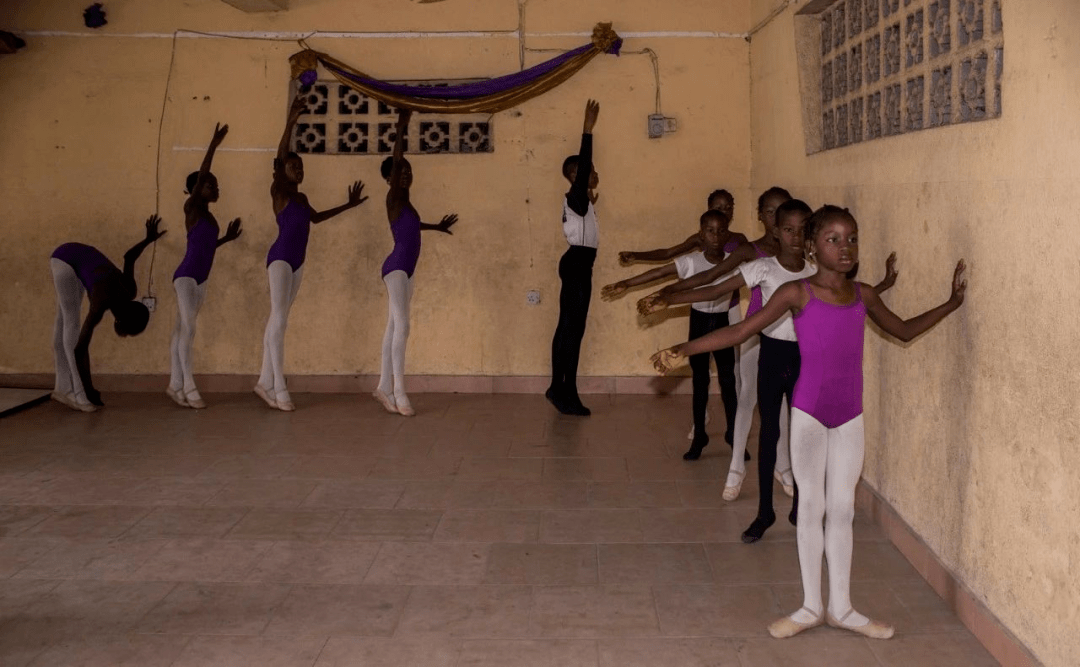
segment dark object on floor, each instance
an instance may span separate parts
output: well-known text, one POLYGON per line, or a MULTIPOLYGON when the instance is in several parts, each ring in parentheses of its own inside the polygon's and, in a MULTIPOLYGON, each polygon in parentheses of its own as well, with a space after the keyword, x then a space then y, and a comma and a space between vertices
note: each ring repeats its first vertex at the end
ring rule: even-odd
POLYGON ((4 31, 0 31, 0 54, 6 54, 15 53, 18 49, 26 46, 25 41, 19 37, 9 32, 4 31))
POLYGON ((90 28, 99 28, 107 24, 106 15, 103 9, 102 3, 94 3, 85 9, 83 13, 85 25, 90 28))

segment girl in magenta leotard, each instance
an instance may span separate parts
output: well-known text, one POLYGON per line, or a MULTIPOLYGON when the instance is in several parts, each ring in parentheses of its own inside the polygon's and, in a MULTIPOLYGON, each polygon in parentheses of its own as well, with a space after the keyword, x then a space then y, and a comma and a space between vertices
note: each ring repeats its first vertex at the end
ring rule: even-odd
POLYGON ((135 300, 137 289, 134 277, 134 264, 145 248, 166 233, 157 229, 161 219, 153 214, 145 223, 146 237, 125 253, 123 271, 117 267, 97 249, 80 243, 66 243, 58 247, 51 256, 50 266, 57 295, 57 313, 54 330, 54 347, 56 374, 52 398, 76 410, 90 412, 103 405, 100 394, 93 386, 90 370, 89 347, 94 330, 108 311, 114 315, 114 330, 121 337, 137 335, 145 329, 150 314, 146 306, 135 300), (83 294, 88 296, 89 310, 80 327, 79 319, 83 294))
POLYGON ((955 267, 950 298, 940 306, 903 321, 886 306, 871 287, 847 277, 858 260, 857 223, 845 209, 827 205, 814 213, 806 223, 807 257, 819 267, 814 277, 780 286, 763 309, 741 323, 653 355, 653 363, 659 372, 667 372, 684 357, 743 341, 791 311, 798 341, 802 367, 793 393, 791 423, 791 460, 799 491, 797 541, 804 594, 803 608, 769 625, 770 635, 782 639, 824 623, 875 638, 891 638, 893 627, 867 618, 851 608, 850 577, 855 490, 863 463, 862 351, 866 315, 883 331, 906 342, 928 330, 962 304, 966 288, 963 259, 955 267), (830 593, 827 610, 821 598, 821 560, 827 555, 830 593))
POLYGON ((297 189, 304 176, 303 162, 299 155, 288 150, 293 131, 299 117, 307 109, 307 96, 299 93, 292 103, 285 130, 280 140, 275 160, 271 196, 279 233, 267 256, 267 268, 270 291, 271 309, 264 335, 262 369, 254 391, 272 408, 288 411, 295 409, 284 378, 284 336, 289 312, 301 282, 308 239, 311 224, 317 224, 363 203, 368 198, 362 195, 363 183, 357 180, 348 190, 348 201, 343 205, 319 212, 311 207, 306 196, 297 189))
POLYGON ((412 182, 411 164, 403 157, 411 110, 399 109, 393 155, 382 162, 381 173, 389 186, 386 202, 387 214, 395 246, 382 265, 382 277, 386 286, 389 304, 388 321, 382 347, 380 382, 373 395, 387 411, 407 416, 415 414, 404 388, 404 357, 409 328, 409 309, 413 288, 412 278, 418 261, 421 245, 421 230, 432 230, 452 234, 450 229, 457 221, 457 215, 446 215, 438 225, 423 223, 410 201, 409 195, 412 182))
POLYGON ((199 170, 188 175, 186 185, 188 197, 184 205, 187 243, 185 256, 175 272, 173 284, 177 295, 177 317, 170 345, 171 377, 166 393, 177 404, 185 407, 204 408, 205 404, 194 383, 192 349, 196 318, 205 297, 206 285, 217 247, 236 239, 241 234, 241 223, 239 217, 230 223, 224 236, 218 237, 220 228, 208 205, 219 200, 218 180, 210 171, 214 153, 228 132, 228 125, 217 125, 208 149, 199 170))

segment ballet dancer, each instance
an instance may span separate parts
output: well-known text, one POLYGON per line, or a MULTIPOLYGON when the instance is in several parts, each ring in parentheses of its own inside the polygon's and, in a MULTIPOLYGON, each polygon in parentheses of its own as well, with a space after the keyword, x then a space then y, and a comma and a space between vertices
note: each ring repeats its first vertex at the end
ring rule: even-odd
POLYGON ((237 218, 230 222, 224 235, 218 238, 220 228, 208 205, 219 200, 219 186, 217 178, 210 171, 214 154, 228 132, 228 125, 218 124, 199 170, 188 175, 186 182, 186 192, 189 196, 184 205, 187 245, 185 256, 175 272, 173 283, 177 298, 177 316, 170 344, 171 376, 166 393, 177 405, 199 409, 207 407, 195 385, 193 374, 193 356, 192 352, 197 316, 206 294, 206 282, 211 269, 217 248, 238 238, 241 233, 241 220, 237 218))
POLYGON ((910 341, 935 325, 963 304, 966 287, 964 260, 955 265, 949 299, 939 306, 905 321, 892 312, 870 286, 848 278, 858 259, 858 225, 850 213, 836 206, 824 206, 813 213, 805 224, 806 251, 819 270, 813 276, 780 286, 762 310, 739 324, 654 354, 652 360, 656 370, 665 374, 687 356, 729 346, 765 329, 788 312, 792 313, 802 367, 793 393, 791 423, 791 458, 799 492, 797 543, 804 594, 803 607, 768 626, 772 637, 786 638, 824 623, 872 638, 886 639, 894 635, 891 625, 870 619, 854 610, 850 599, 850 578, 855 491, 863 463, 864 439, 862 394, 863 372, 863 342, 867 315, 882 331, 902 341, 910 341), (826 609, 821 597, 821 567, 824 554, 829 570, 829 601, 826 609))

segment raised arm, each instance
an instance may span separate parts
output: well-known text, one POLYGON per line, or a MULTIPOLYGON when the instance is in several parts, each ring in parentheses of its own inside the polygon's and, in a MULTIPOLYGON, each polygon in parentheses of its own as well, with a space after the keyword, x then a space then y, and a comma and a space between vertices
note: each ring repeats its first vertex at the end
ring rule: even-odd
POLYGON ((954 273, 950 298, 944 303, 913 318, 902 320, 883 303, 877 293, 872 290, 866 290, 863 295, 868 314, 874 323, 887 333, 904 342, 910 341, 929 329, 959 307, 963 302, 967 283, 962 277, 967 265, 961 259, 957 264, 954 273))
POLYGON ((279 169, 284 169, 284 161, 289 152, 289 147, 294 129, 300 115, 301 115, 307 110, 307 103, 306 96, 298 93, 292 102, 284 131, 279 143, 276 155, 275 166, 275 173, 279 169))
POLYGON ((735 291, 747 285, 741 272, 716 285, 706 286, 665 295, 655 295, 641 299, 638 304, 639 312, 643 315, 647 315, 658 310, 674 305, 718 300, 725 295, 735 291))
POLYGON ((744 342, 783 316, 786 311, 800 309, 804 304, 804 294, 799 282, 793 282, 780 286, 763 309, 748 318, 734 325, 719 329, 693 340, 656 353, 652 356, 651 361, 658 372, 665 374, 671 370, 685 358, 702 353, 734 346, 744 342))
POLYGON ((185 203, 185 212, 197 202, 202 202, 202 197, 201 190, 206 177, 210 172, 213 158, 217 148, 222 142, 228 131, 228 124, 222 125, 216 124, 214 133, 199 170, 196 182, 189 194, 189 198, 185 203))
POLYGON ((592 154, 592 133, 599 114, 599 104, 591 99, 587 101, 584 116, 583 131, 575 178, 567 195, 567 203, 574 212, 583 216, 587 214, 589 205, 591 201, 589 194, 589 184, 593 169, 592 154))
POLYGON ((398 110, 398 117, 395 130, 395 141, 392 155, 393 161, 389 181, 390 191, 388 195, 391 199, 397 199, 403 190, 402 183, 402 176, 404 169, 404 163, 403 159, 406 141, 405 137, 412 113, 412 109, 402 108, 398 110))
POLYGON ((681 243, 670 247, 646 251, 623 251, 618 253, 619 262, 624 265, 640 262, 669 261, 679 256, 701 249, 700 235, 693 234, 681 243))
POLYGON ((895 267, 897 257, 894 251, 888 257, 886 261, 886 270, 884 278, 878 284, 873 287, 873 291, 879 295, 891 288, 895 283, 898 275, 898 271, 895 267))
POLYGON ((632 287, 645 284, 667 277, 677 275, 677 268, 674 263, 670 263, 663 266, 655 268, 638 275, 606 286, 602 288, 601 295, 604 300, 610 301, 620 296, 632 287))
POLYGON ((161 221, 160 217, 155 214, 149 217, 145 222, 146 234, 145 238, 130 248, 124 255, 124 266, 123 273, 126 278, 134 281, 134 266, 137 260, 141 255, 145 248, 165 234, 164 230, 159 231, 158 226, 161 221))
POLYGON ((358 206, 369 198, 362 193, 364 185, 361 181, 356 181, 348 190, 348 199, 346 203, 335 208, 313 212, 311 219, 312 224, 317 224, 322 222, 354 207, 358 206))

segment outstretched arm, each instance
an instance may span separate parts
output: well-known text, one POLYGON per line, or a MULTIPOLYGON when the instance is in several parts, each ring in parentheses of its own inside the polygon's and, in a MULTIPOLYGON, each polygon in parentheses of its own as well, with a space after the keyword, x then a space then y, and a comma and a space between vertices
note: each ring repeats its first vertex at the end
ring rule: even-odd
POLYGON ((289 147, 294 129, 300 115, 301 115, 307 110, 307 101, 305 95, 298 93, 292 102, 284 131, 279 143, 276 155, 275 168, 275 172, 279 170, 278 162, 282 163, 280 167, 283 171, 283 163, 289 152, 289 147))
POLYGON ((967 282, 962 277, 967 265, 961 259, 956 265, 952 282, 952 293, 946 302, 913 318, 902 320, 883 303, 876 292, 869 290, 863 296, 869 316, 882 330, 900 340, 906 342, 911 340, 923 333, 939 322, 963 303, 967 282))
POLYGON ((695 355, 738 345, 782 317, 786 311, 802 308, 804 295, 798 282, 782 285, 762 309, 742 322, 716 330, 696 339, 656 353, 650 359, 658 372, 665 374, 671 370, 685 358, 695 355))
POLYGON ((694 303, 704 301, 714 301, 747 285, 745 279, 741 272, 718 284, 673 293, 666 295, 655 295, 641 299, 638 303, 639 312, 644 316, 661 309, 679 304, 694 303))
POLYGON ((348 199, 346 203, 340 206, 322 211, 313 212, 311 219, 312 224, 317 224, 322 222, 352 208, 358 206, 369 198, 362 194, 364 184, 360 181, 356 181, 348 190, 348 199))
POLYGON ((134 281, 134 267, 135 263, 146 247, 158 239, 165 234, 164 230, 159 231, 158 226, 161 221, 160 217, 155 214, 149 217, 145 223, 146 231, 146 235, 144 239, 130 248, 124 255, 124 266, 123 273, 126 278, 134 281))
POLYGON ((420 227, 421 231, 437 231, 452 235, 453 233, 450 228, 459 220, 456 214, 449 214, 451 215, 444 216, 439 224, 420 223, 420 227))
POLYGON ((226 233, 221 237, 217 241, 216 247, 219 247, 238 238, 242 231, 240 218, 236 218, 228 225, 226 233))
POLYGON ((404 163, 403 159, 405 147, 405 136, 412 113, 412 109, 399 108, 395 132, 395 140, 392 157, 393 161, 389 181, 390 191, 388 196, 393 200, 397 200, 403 192, 402 181, 402 176, 404 169, 404 163))
POLYGON ((670 261, 676 257, 701 249, 700 238, 698 234, 693 234, 681 243, 670 247, 646 251, 623 251, 618 254, 619 262, 624 265, 639 262, 670 261))
POLYGON ((201 190, 206 177, 210 172, 213 158, 217 148, 222 142, 228 131, 228 124, 223 125, 216 124, 214 133, 199 170, 196 182, 193 189, 189 193, 189 197, 185 204, 185 212, 195 203, 202 201, 202 197, 201 190))
POLYGON ((886 272, 884 277, 881 282, 874 286, 873 291, 879 295, 891 288, 895 283, 899 272, 895 269, 897 256, 894 250, 888 257, 886 261, 886 272))
POLYGON ((575 178, 567 195, 567 203, 574 212, 583 216, 587 214, 590 201, 589 184, 593 169, 592 154, 592 133, 598 117, 599 109, 599 103, 590 99, 586 105, 584 116, 582 140, 578 156, 577 170, 575 178))
POLYGON ((635 276, 603 287, 601 291, 601 295, 604 300, 610 301, 620 296, 630 288, 674 275, 677 275, 677 268, 674 263, 670 263, 663 266, 655 268, 635 276))
POLYGON ((754 258, 755 254, 750 244, 739 245, 739 247, 711 269, 694 275, 667 286, 660 291, 661 294, 666 295, 707 285, 713 282, 724 275, 736 269, 741 264, 754 258))

